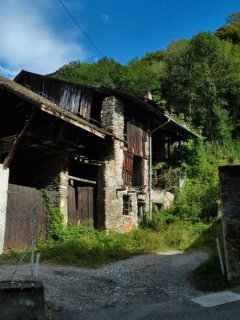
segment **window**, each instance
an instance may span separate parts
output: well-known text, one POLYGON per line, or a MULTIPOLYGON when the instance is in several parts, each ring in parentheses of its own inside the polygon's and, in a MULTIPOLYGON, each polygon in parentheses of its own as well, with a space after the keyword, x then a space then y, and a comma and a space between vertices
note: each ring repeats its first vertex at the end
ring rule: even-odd
POLYGON ((143 175, 142 162, 142 158, 137 156, 134 156, 133 163, 133 171, 132 182, 132 186, 137 187, 142 186, 143 182, 143 175))
POLYGON ((125 215, 129 215, 131 213, 132 209, 132 205, 130 197, 131 196, 125 195, 123 197, 123 210, 122 214, 125 215))

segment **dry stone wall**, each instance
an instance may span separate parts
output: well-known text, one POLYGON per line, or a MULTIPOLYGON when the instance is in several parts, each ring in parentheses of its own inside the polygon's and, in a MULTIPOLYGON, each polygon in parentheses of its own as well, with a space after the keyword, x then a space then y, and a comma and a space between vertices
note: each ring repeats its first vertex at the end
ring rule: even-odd
POLYGON ((223 166, 219 168, 220 186, 221 203, 221 207, 223 226, 223 230, 225 251, 227 272, 228 280, 231 282, 235 282, 240 283, 240 166, 223 166))

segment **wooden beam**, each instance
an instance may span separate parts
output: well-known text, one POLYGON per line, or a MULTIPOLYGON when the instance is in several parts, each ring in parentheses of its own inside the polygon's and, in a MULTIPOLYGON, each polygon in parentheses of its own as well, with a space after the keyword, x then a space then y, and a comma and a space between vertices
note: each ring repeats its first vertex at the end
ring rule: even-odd
POLYGON ((92 127, 89 123, 89 125, 86 125, 80 122, 81 121, 76 121, 66 115, 67 114, 61 113, 48 106, 44 104, 43 104, 40 106, 41 110, 45 112, 61 119, 78 127, 103 139, 106 137, 106 134, 99 131, 93 128, 92 127))
POLYGON ((95 181, 84 179, 78 177, 70 176, 71 175, 68 176, 69 180, 73 180, 87 183, 92 184, 97 184, 96 181, 95 181))
MULTIPOLYGON (((81 148, 86 148, 82 145, 77 144, 79 143, 73 143, 64 139, 54 138, 49 137, 39 134, 38 133, 29 131, 26 135, 29 138, 35 141, 38 141, 36 142, 42 144, 40 145, 52 146, 57 148, 57 145, 62 148, 68 149, 70 148, 75 151, 81 148)), ((63 149, 62 151, 64 151, 63 149)))
POLYGON ((8 142, 14 140, 16 140, 17 136, 17 134, 16 134, 9 136, 0 138, 0 141, 3 142, 8 142))
POLYGON ((104 165, 105 162, 103 161, 98 160, 90 159, 88 157, 77 154, 75 157, 75 161, 78 161, 82 163, 91 165, 100 166, 104 165))
POLYGON ((35 115, 35 111, 33 111, 33 112, 20 133, 17 137, 17 138, 14 142, 8 154, 3 163, 4 170, 10 166, 11 162, 13 159, 16 153, 16 151, 26 132, 26 131, 31 123, 35 115))

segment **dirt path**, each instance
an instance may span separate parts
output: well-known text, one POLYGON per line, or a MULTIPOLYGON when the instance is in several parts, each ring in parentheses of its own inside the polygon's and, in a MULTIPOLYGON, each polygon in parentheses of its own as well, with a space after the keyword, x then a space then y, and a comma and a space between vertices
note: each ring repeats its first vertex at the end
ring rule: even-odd
POLYGON ((174 298, 179 301, 183 301, 199 294, 190 284, 187 278, 192 270, 198 266, 202 261, 206 259, 207 255, 203 253, 186 254, 174 253, 163 254, 142 255, 127 260, 121 261, 96 269, 91 269, 71 267, 63 267, 43 266, 41 272, 41 280, 44 282, 45 288, 46 299, 50 301, 60 309, 73 311, 98 310, 115 306, 124 305, 130 303, 150 304, 174 298))

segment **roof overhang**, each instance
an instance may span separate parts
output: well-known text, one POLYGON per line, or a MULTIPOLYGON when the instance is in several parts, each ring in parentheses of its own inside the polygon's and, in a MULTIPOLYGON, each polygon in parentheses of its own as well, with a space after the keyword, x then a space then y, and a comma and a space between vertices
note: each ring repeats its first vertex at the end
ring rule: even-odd
POLYGON ((47 99, 19 84, 14 81, 5 78, 0 76, 0 89, 3 89, 12 94, 35 106, 44 112, 49 114, 60 119, 80 128, 103 139, 108 135, 112 135, 110 133, 96 126, 66 110, 47 99))
MULTIPOLYGON (((180 123, 167 114, 159 110, 159 106, 153 101, 148 99, 139 97, 133 94, 128 92, 110 88, 100 87, 93 87, 79 84, 79 89, 83 88, 87 88, 97 93, 102 94, 106 96, 114 96, 133 104, 137 106, 146 112, 151 120, 151 126, 150 130, 162 123, 168 122, 166 126, 165 125, 163 130, 173 132, 183 139, 187 140, 191 137, 192 138, 203 139, 200 135, 196 133, 186 126, 180 123)), ((53 79, 48 76, 44 76, 36 74, 23 70, 15 77, 14 81, 21 83, 26 75, 42 77, 41 78, 45 79, 46 78, 53 79)), ((75 120, 75 116, 79 120, 83 120, 75 115, 70 112, 68 112, 75 120)), ((58 107, 61 111, 61 114, 65 114, 65 111, 60 107, 52 103, 53 105, 58 107)), ((59 82, 65 83, 66 81, 61 80, 53 78, 59 82)), ((76 86, 77 85, 68 81, 67 84, 76 86)), ((45 108, 44 112, 52 112, 47 108, 45 108)), ((102 128, 96 127, 98 131, 102 128)), ((105 132, 105 134, 110 134, 109 132, 105 132)), ((86 121, 88 126, 91 125, 86 121)), ((49 101, 49 100, 45 98, 45 101, 49 101)), ((44 106, 48 104, 45 102, 44 106)), ((83 124, 84 120, 80 122, 83 124)))

